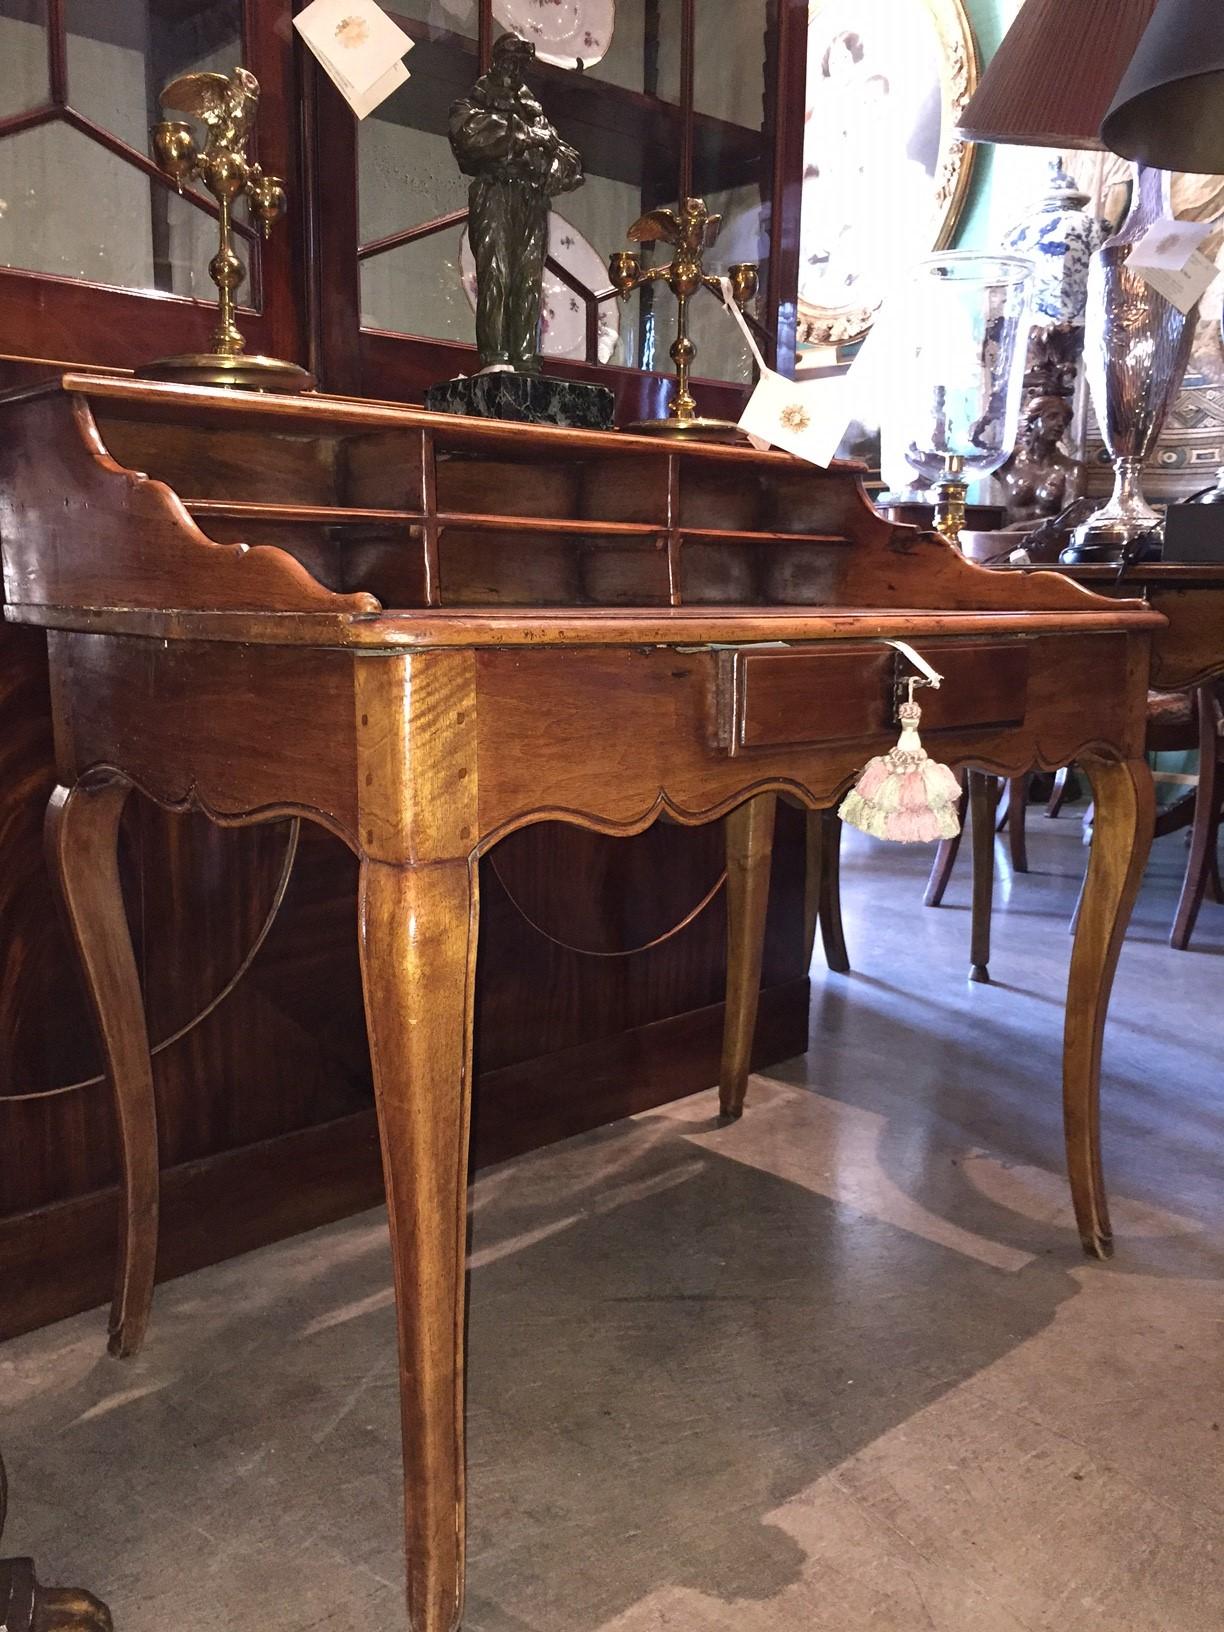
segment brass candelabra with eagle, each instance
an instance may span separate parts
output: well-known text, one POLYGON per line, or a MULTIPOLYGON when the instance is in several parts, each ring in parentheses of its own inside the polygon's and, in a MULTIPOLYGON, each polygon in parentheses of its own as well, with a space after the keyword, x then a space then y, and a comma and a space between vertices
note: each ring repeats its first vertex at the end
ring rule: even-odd
MULTIPOLYGON (((741 440, 742 434, 734 424, 700 415, 690 387, 690 377, 697 350, 689 334, 689 301, 704 288, 723 299, 721 278, 704 271, 703 256, 718 236, 722 216, 710 214, 701 198, 685 198, 678 211, 663 207, 645 213, 630 227, 627 236, 633 243, 667 242, 675 250, 670 263, 643 267, 639 255, 630 251, 613 252, 608 263, 611 280, 621 298, 654 281, 665 281, 677 300, 677 332, 669 351, 676 368, 676 387, 666 418, 648 420, 626 427, 633 432, 692 437, 696 439, 741 440)), ((758 265, 741 261, 726 268, 734 300, 741 310, 755 297, 758 286, 758 265)))
POLYGON ((286 209, 285 183, 250 160, 247 154, 259 100, 257 77, 239 65, 230 77, 213 71, 181 75, 163 89, 160 100, 165 108, 194 117, 205 129, 202 143, 187 120, 164 119, 152 128, 152 146, 159 167, 182 195, 186 182, 201 180, 218 204, 219 247, 207 270, 218 290, 218 321, 211 337, 213 350, 160 360, 139 370, 142 377, 189 383, 296 392, 311 388, 314 378, 298 365, 266 356, 248 355, 236 321, 236 292, 244 280, 246 271, 233 246, 233 206, 243 195, 265 238, 286 209))

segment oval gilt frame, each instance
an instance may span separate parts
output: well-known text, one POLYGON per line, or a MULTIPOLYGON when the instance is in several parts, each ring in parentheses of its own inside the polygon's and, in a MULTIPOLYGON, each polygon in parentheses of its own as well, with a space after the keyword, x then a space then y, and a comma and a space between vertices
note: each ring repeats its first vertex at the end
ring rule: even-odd
MULTIPOLYGON (((963 0, 899 0, 927 12, 939 54, 940 72, 940 123, 938 157, 931 181, 934 234, 931 242, 916 251, 923 254, 945 248, 953 241, 971 183, 976 147, 960 135, 956 123, 977 86, 980 68, 977 46, 963 0)), ((880 301, 827 307, 804 298, 801 267, 798 297, 798 344, 836 346, 859 340, 870 328, 880 301)), ((809 0, 809 28, 835 0, 809 0)), ((875 209, 887 209, 887 200, 874 199, 875 209)))

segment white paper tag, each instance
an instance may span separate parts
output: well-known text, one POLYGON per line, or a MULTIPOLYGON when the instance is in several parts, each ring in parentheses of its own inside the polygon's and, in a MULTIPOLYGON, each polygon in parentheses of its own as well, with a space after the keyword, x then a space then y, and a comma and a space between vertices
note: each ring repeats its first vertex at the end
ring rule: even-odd
POLYGON ((885 643, 900 652, 925 678, 934 689, 940 688, 943 676, 907 642, 895 639, 887 639, 885 643))
POLYGON ((363 119, 411 77, 405 64, 399 60, 366 91, 359 94, 351 92, 342 84, 326 60, 320 57, 320 64, 327 73, 358 119, 363 119))
POLYGON ((294 27, 360 117, 378 103, 369 101, 376 88, 386 82, 385 96, 404 80, 392 78, 395 70, 414 43, 410 36, 398 27, 375 0, 315 0, 294 18, 294 27))
POLYGON ((1189 313, 1216 276, 1217 267, 1198 247, 1213 229, 1213 223, 1164 219, 1153 223, 1133 245, 1127 263, 1128 269, 1138 272, 1148 284, 1184 314, 1189 313))
POLYGON ((769 368, 742 312, 734 302, 730 280, 724 276, 720 280, 725 308, 739 327, 759 370, 759 380, 738 422, 753 446, 761 452, 773 445, 825 468, 832 460, 849 424, 849 375, 823 380, 791 381, 769 368))
POLYGON ((765 368, 738 422, 757 448, 775 446, 824 468, 831 463, 849 425, 849 375, 795 382, 765 368))

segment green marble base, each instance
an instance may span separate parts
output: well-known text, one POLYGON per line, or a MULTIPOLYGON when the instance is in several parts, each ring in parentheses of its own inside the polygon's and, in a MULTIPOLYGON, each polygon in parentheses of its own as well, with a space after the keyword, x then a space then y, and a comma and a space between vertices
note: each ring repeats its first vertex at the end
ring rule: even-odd
POLYGON ((611 430, 614 425, 614 395, 608 388, 592 384, 513 372, 502 372, 455 378, 428 388, 424 406, 428 411, 537 424, 555 425, 590 430, 611 430))

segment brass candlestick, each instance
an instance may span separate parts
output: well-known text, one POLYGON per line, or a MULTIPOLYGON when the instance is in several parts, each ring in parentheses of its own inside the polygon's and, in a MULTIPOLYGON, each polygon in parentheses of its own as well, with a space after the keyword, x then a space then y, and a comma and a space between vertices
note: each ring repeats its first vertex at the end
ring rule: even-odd
POLYGON ((964 460, 960 455, 950 454, 944 456, 945 466, 936 485, 933 527, 952 544, 959 547, 960 536, 965 526, 967 483, 964 473, 964 460))
MULTIPOLYGON (((625 428, 636 433, 691 437, 700 440, 743 440, 743 433, 732 422, 700 416, 690 388, 690 374, 697 350, 688 333, 688 304, 703 287, 722 297, 721 279, 703 271, 703 252, 715 242, 721 222, 720 215, 710 215, 702 199, 690 198, 683 200, 679 213, 665 207, 643 215, 628 231, 629 240, 641 243, 662 240, 675 247, 671 263, 644 268, 637 253, 617 251, 609 259, 610 279, 622 299, 649 282, 664 280, 677 299, 677 334, 668 352, 676 366, 677 385, 665 418, 642 421, 625 428)), ((758 291, 758 267, 752 263, 736 263, 727 268, 734 298, 741 311, 758 291)))
POLYGON ((246 151, 258 103, 259 83, 250 71, 237 66, 231 79, 216 72, 191 73, 173 80, 161 93, 163 106, 196 117, 208 132, 202 148, 188 122, 164 119, 152 128, 152 146, 160 170, 173 181, 181 195, 186 182, 199 178, 217 201, 219 212, 219 249, 209 264, 209 273, 219 292, 218 322, 211 336, 213 351, 162 359, 136 371, 141 377, 183 383, 295 392, 311 389, 314 378, 298 365, 265 356, 245 354, 243 338, 237 326, 235 294, 246 274, 232 243, 232 211, 235 201, 244 194, 265 238, 286 208, 285 183, 248 159, 246 151))

